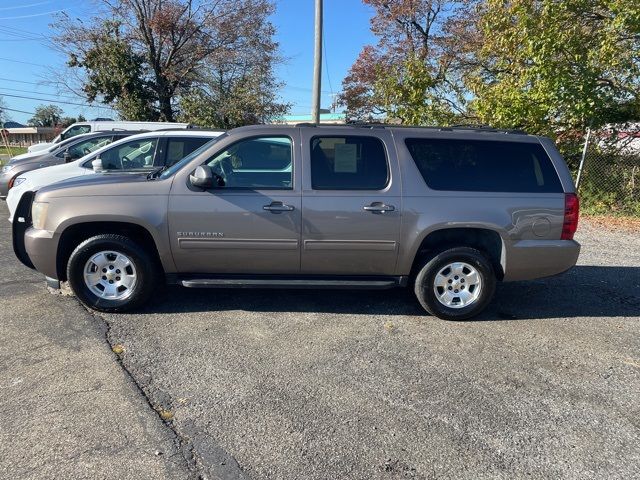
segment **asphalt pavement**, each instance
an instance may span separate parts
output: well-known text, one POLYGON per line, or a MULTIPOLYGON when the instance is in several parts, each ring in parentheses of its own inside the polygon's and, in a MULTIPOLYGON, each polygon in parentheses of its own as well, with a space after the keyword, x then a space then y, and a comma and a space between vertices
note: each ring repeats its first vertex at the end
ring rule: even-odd
MULTIPOLYGON (((640 235, 581 226, 577 238, 584 245, 578 266, 565 275, 543 280, 500 285, 493 303, 477 321, 447 322, 424 315, 409 291, 192 290, 169 287, 144 311, 125 315, 92 315, 71 297, 48 294, 40 277, 12 258, 8 226, 0 221, 0 265, 7 276, 0 284, 0 386, 0 469, 15 477, 212 478, 292 479, 497 478, 640 478, 640 235)), ((0 217, 6 217, 6 207, 0 203, 0 217)))

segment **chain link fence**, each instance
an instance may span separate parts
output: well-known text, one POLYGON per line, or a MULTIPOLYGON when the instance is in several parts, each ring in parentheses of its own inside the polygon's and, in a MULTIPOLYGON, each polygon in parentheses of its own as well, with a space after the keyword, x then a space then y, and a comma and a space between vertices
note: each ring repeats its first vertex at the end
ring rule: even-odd
POLYGON ((580 199, 582 212, 592 215, 623 215, 640 217, 640 132, 617 132, 604 135, 588 134, 585 142, 582 160, 577 172, 576 182, 580 199))

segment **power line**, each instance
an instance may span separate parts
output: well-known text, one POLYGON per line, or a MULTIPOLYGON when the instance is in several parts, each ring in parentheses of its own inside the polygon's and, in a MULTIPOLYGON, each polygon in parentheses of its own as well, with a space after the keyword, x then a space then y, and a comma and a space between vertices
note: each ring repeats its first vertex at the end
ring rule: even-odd
POLYGON ((21 5, 6 7, 0 7, 0 11, 9 10, 19 9, 24 8, 28 8, 42 5, 46 4, 51 3, 51 0, 44 0, 46 1, 42 1, 25 5, 21 5))
MULTIPOLYGON (((29 93, 34 94, 32 93, 40 94, 40 92, 35 92, 31 90, 16 89, 14 88, 4 87, 0 86, 1 89, 6 90, 19 92, 24 93, 29 93)), ((48 95, 50 94, 60 98, 65 98, 74 100, 78 98, 77 96, 71 96, 44 92, 42 92, 43 94, 48 95)))
POLYGON ((31 18, 50 15, 53 14, 63 12, 66 10, 64 9, 58 9, 60 10, 56 10, 52 11, 25 15, 6 17, 0 17, 0 21, 9 20, 20 19, 31 18))
POLYGON ((14 112, 23 113, 31 115, 35 115, 35 113, 34 112, 30 112, 14 109, 13 109, 6 107, 2 107, 2 110, 10 111, 14 112))
POLYGON ((19 80, 1 77, 0 76, 0 80, 18 83, 28 84, 35 85, 42 85, 42 83, 25 81, 23 80, 19 80))
POLYGON ((23 64, 36 66, 43 67, 48 67, 47 65, 39 64, 17 60, 1 57, 0 56, 0 60, 23 64))
POLYGON ((60 104, 79 106, 90 108, 108 108, 112 109, 112 107, 106 106, 98 106, 94 105, 63 101, 52 99, 41 98, 26 96, 16 95, 12 94, 8 94, 0 92, 1 96, 24 99, 34 100, 60 104))

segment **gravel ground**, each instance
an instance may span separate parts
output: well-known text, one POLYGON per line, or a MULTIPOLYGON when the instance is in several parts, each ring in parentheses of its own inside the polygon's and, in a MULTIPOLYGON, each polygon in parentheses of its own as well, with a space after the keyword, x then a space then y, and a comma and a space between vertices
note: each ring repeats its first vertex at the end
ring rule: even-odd
MULTIPOLYGON (((94 383, 99 374, 39 358, 38 335, 56 335, 63 356, 75 347, 63 343, 81 332, 109 368, 122 362, 115 405, 141 403, 142 409, 118 411, 108 422, 131 422, 135 425, 152 425, 118 450, 106 450, 115 459, 146 458, 155 438, 176 462, 154 466, 162 475, 265 479, 394 478, 640 478, 640 235, 632 233, 612 232, 582 224, 577 237, 584 247, 578 266, 567 274, 545 280, 500 285, 494 302, 478 321, 448 322, 425 316, 408 291, 190 290, 170 287, 154 306, 135 314, 92 317, 70 298, 48 295, 28 270, 11 264, 15 284, 7 295, 2 294, 2 358, 4 372, 17 342, 24 362, 37 362, 38 368, 21 374, 42 392, 22 405, 29 392, 16 393, 7 383, 16 373, 5 373, 1 406, 11 419, 3 418, 0 468, 18 477, 32 465, 35 451, 52 468, 63 460, 45 442, 11 441, 15 438, 55 437, 56 433, 92 418, 82 397, 66 406, 74 416, 46 415, 46 406, 56 402, 51 392, 75 381, 94 383), (118 358, 107 349, 117 344, 125 349, 118 358), (129 374, 145 398, 125 381, 129 374), (162 426, 158 410, 169 420, 162 426), (11 318, 31 319, 20 324, 11 318)), ((67 441, 85 442, 81 429, 67 441)), ((89 456, 83 463, 89 466, 98 461, 89 456)))
POLYGON ((156 305, 139 314, 104 316, 111 327, 110 341, 126 345, 125 364, 154 403, 174 413, 172 425, 182 437, 190 438, 205 470, 213 477, 222 473, 253 478, 507 478, 511 477, 640 478, 640 241, 638 235, 606 232, 583 225, 578 236, 584 247, 579 266, 565 275, 544 280, 501 285, 492 305, 479 321, 455 323, 426 317, 409 292, 200 290, 172 289, 156 305))

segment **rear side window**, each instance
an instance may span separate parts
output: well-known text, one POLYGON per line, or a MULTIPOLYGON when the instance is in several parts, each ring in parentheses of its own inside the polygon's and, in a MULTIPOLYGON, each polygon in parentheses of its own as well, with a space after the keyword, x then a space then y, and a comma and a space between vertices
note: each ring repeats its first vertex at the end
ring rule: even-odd
POLYGON ((74 125, 66 131, 61 134, 61 140, 65 140, 77 135, 82 134, 88 133, 92 130, 90 125, 74 125))
POLYGON ((540 144, 477 140, 439 139, 423 139, 406 139, 407 148, 426 183, 431 189, 438 190, 496 192, 533 193, 559 193, 563 191, 553 164, 540 144))
POLYGON ((380 190, 385 188, 388 183, 389 171, 384 146, 380 140, 373 137, 351 136, 333 136, 329 137, 314 137, 311 141, 311 172, 312 188, 316 190, 380 190))
POLYGON ((204 144, 211 140, 211 138, 187 137, 177 137, 175 138, 169 138, 167 148, 166 166, 171 166, 204 144))

